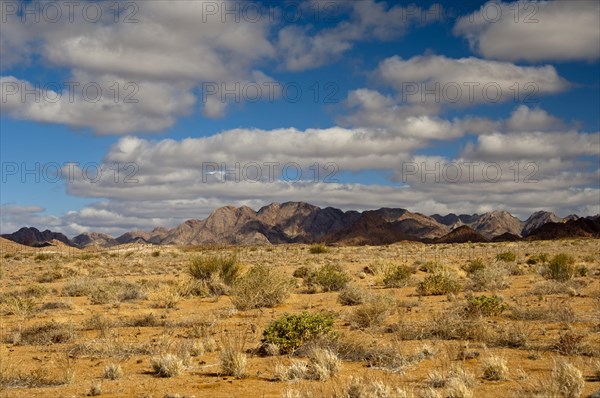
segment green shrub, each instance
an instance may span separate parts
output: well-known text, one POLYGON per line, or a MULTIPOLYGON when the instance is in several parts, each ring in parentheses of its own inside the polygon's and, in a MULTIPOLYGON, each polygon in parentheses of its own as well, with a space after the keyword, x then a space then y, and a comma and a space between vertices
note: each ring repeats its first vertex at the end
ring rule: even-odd
POLYGON ((419 270, 424 272, 431 273, 437 272, 443 269, 443 266, 439 263, 435 261, 428 261, 424 263, 419 265, 419 270))
POLYGON ((270 323, 263 333, 263 337, 262 342, 264 347, 268 344, 276 344, 279 348, 281 354, 288 354, 293 352, 303 344, 309 341, 322 336, 335 337, 333 330, 334 319, 333 315, 317 313, 310 313, 306 311, 296 315, 286 314, 270 323))
POLYGON ((301 266, 296 269, 295 269, 293 273, 293 277, 299 278, 303 278, 307 277, 310 273, 311 272, 311 268, 306 266, 301 266))
POLYGON ((329 250, 325 245, 321 244, 315 244, 311 246, 310 245, 309 252, 312 254, 316 254, 327 253, 329 250))
POLYGON ((346 287, 349 282, 350 282, 351 278, 345 271, 342 266, 335 264, 326 264, 308 274, 304 281, 306 285, 313 288, 320 287, 324 292, 333 291, 338 291, 346 287))
POLYGON ((240 274, 241 269, 235 256, 197 256, 192 258, 188 270, 189 275, 197 279, 204 281, 209 281, 217 276, 227 285, 232 285, 240 274))
POLYGON ((387 268, 384 272, 383 282, 384 286, 390 288, 394 288, 403 287, 407 285, 409 280, 411 276, 411 272, 410 268, 404 265, 395 265, 387 268))
POLYGON ((349 315, 348 320, 352 328, 363 329, 381 325, 385 320, 395 312, 397 307, 395 298, 393 296, 379 295, 370 299, 366 303, 354 308, 354 310, 349 315))
POLYGON ((467 263, 463 268, 467 273, 472 274, 478 271, 480 271, 486 268, 486 266, 484 262, 481 258, 477 258, 467 262, 467 263))
POLYGON ((552 258, 549 263, 546 267, 544 271, 544 276, 548 279, 552 279, 561 282, 567 281, 571 279, 575 276, 576 272, 576 268, 574 266, 575 260, 572 256, 565 253, 559 253, 552 258))
POLYGON ((500 261, 508 262, 512 262, 516 260, 516 255, 515 253, 511 251, 507 251, 507 252, 498 253, 496 257, 497 260, 500 261))
POLYGON ((278 270, 270 266, 258 264, 254 266, 244 275, 236 281, 231 292, 231 300, 237 309, 242 310, 265 307, 273 307, 284 302, 288 296, 293 283, 290 279, 278 270))
POLYGON ((420 295, 445 295, 449 293, 453 293, 455 294, 459 292, 461 288, 459 281, 452 275, 448 272, 437 272, 428 276, 421 282, 417 285, 417 293, 420 295))
POLYGON ((339 292, 338 301, 341 305, 346 305, 350 306, 362 304, 367 300, 368 294, 365 290, 357 286, 349 285, 339 292))
POLYGON ((467 301, 466 313, 471 316, 496 316, 501 314, 507 307, 501 298, 497 296, 489 296, 481 295, 483 296, 470 297, 467 301))

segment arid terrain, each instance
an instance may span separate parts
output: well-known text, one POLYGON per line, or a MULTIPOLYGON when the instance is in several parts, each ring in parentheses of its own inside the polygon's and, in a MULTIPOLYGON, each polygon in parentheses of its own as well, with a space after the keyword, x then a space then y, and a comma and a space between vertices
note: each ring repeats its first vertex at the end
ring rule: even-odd
POLYGON ((586 397, 600 389, 600 240, 592 239, 427 245, 410 241, 384 246, 332 246, 293 244, 266 246, 187 246, 128 244, 105 249, 78 249, 55 242, 55 246, 32 248, 1 239, 0 320, 0 397, 77 397, 88 396, 125 397, 449 397, 586 397), (280 322, 282 333, 263 333, 285 314, 301 315, 294 326, 280 322))

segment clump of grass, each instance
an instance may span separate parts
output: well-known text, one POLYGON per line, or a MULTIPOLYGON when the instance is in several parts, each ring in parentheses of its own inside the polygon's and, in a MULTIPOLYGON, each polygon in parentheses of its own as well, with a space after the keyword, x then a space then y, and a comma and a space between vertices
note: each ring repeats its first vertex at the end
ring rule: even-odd
POLYGON ((468 273, 468 274, 472 274, 478 271, 482 270, 486 268, 486 265, 484 261, 480 258, 476 258, 472 260, 470 260, 462 267, 464 271, 468 273))
POLYGON ((314 348, 309 351, 308 355, 309 361, 294 361, 288 366, 277 364, 275 370, 275 379, 283 381, 300 379, 325 381, 338 374, 342 366, 342 362, 335 352, 327 348, 314 348))
POLYGON ((334 317, 330 315, 318 313, 310 313, 305 311, 299 314, 285 314, 269 324, 263 333, 263 337, 262 342, 263 346, 267 344, 274 344, 278 346, 281 353, 286 354, 292 353, 302 345, 309 341, 313 340, 320 337, 336 337, 333 331, 334 317))
POLYGON ((153 302, 156 307, 161 308, 169 309, 176 308, 178 304, 182 298, 179 290, 177 286, 171 285, 165 285, 153 293, 152 298, 153 302))
POLYGON ((245 354, 232 345, 226 345, 222 350, 220 354, 220 362, 221 374, 227 376, 242 377, 245 375, 245 371, 247 363, 247 358, 245 354))
POLYGON ((51 322, 30 326, 19 330, 15 332, 18 336, 18 343, 24 345, 41 345, 62 344, 70 342, 75 339, 75 329, 73 323, 62 323, 51 321, 51 322))
POLYGON ((87 392, 88 397, 89 396, 98 396, 102 394, 102 386, 100 382, 96 381, 91 384, 88 394, 87 392))
POLYGON ((507 361, 503 358, 495 355, 491 355, 484 359, 482 364, 483 378, 487 380, 495 381, 508 380, 508 372, 507 361))
POLYGON ((98 284, 96 280, 88 277, 76 277, 67 281, 62 290, 62 296, 79 297, 86 296, 91 294, 95 289, 98 284))
POLYGON ((564 253, 559 253, 552 258, 548 264, 542 271, 543 275, 548 279, 550 279, 561 282, 565 282, 575 277, 576 272, 576 268, 574 267, 575 259, 571 255, 564 253))
POLYGON ((369 299, 365 304, 355 307, 348 317, 348 321, 352 328, 361 329, 366 329, 372 327, 381 325, 386 319, 396 311, 396 302, 394 296, 378 295, 369 299))
POLYGON ((500 297, 496 296, 487 296, 484 295, 480 296, 474 296, 467 299, 467 305, 465 309, 467 315, 472 316, 496 316, 501 314, 507 307, 507 306, 500 297))
POLYGON ((242 310, 265 307, 273 307, 277 305, 282 304, 289 295, 293 282, 281 272, 274 268, 267 265, 259 264, 253 266, 245 275, 236 281, 231 292, 231 299, 234 305, 238 310, 242 310))
POLYGON ((496 257, 497 260, 499 261, 508 262, 512 262, 516 260, 516 255, 514 252, 510 251, 505 251, 507 252, 498 253, 496 257))
POLYGON ((348 285, 342 290, 340 292, 338 296, 338 302, 343 305, 353 306, 365 303, 367 300, 369 295, 367 291, 357 286, 353 285, 348 285))
POLYGON ((319 254, 326 253, 330 250, 323 244, 314 244, 309 247, 309 252, 312 254, 319 254))
POLYGON ((446 295, 453 292, 455 294, 459 292, 461 288, 460 283, 454 275, 447 271, 437 272, 427 276, 424 280, 419 283, 417 287, 417 293, 422 296, 433 295, 446 295))
POLYGON ((411 272, 410 268, 404 265, 394 265, 388 267, 384 270, 383 281, 384 286, 388 288, 396 288, 403 287, 407 285, 409 281, 411 276, 411 272))
POLYGON ((304 280, 305 283, 311 290, 315 291, 319 289, 325 292, 334 291, 338 291, 346 287, 352 278, 348 275, 342 266, 337 264, 326 264, 309 273, 304 280))
POLYGON ((473 272, 469 273, 470 282, 469 284, 469 288, 475 291, 491 290, 492 291, 506 289, 510 284, 508 277, 509 271, 506 267, 499 264, 490 265, 477 269, 473 272))
POLYGON ((36 254, 34 258, 35 261, 44 261, 51 260, 53 257, 53 255, 49 253, 38 253, 40 254, 36 254))
POLYGON ((184 361, 176 355, 167 353, 154 358, 151 361, 151 366, 155 375, 159 377, 165 377, 165 378, 177 376, 183 372, 185 368, 184 361))
POLYGON ((555 364, 552 373, 552 382, 554 389, 559 397, 566 398, 578 398, 582 396, 583 390, 585 383, 583 376, 580 370, 570 363, 563 359, 559 359, 555 364))
POLYGON ((123 376, 123 372, 122 368, 120 364, 114 363, 108 363, 104 369, 103 377, 106 379, 115 380, 119 379, 123 376))
POLYGON ((308 276, 312 270, 310 267, 306 266, 301 266, 296 269, 295 269, 293 273, 293 277, 298 278, 304 278, 308 276))
POLYGON ((161 253, 161 251, 160 250, 156 250, 152 252, 151 255, 153 257, 159 257, 161 253))
POLYGON ((196 256, 191 259, 191 262, 188 268, 188 274, 192 277, 199 280, 207 282, 212 280, 216 275, 227 285, 232 285, 241 273, 241 268, 235 256, 196 256))

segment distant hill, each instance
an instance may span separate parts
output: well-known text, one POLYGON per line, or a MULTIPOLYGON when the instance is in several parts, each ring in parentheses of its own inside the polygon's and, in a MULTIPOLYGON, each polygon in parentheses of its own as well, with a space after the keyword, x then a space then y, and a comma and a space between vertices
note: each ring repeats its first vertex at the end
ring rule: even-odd
POLYGON ((485 242, 489 242, 490 240, 481 234, 477 232, 471 228, 467 226, 460 226, 442 237, 436 240, 435 239, 435 243, 448 243, 485 242))
POLYGON ((24 227, 11 234, 3 234, 2 237, 11 241, 25 245, 35 247, 41 247, 46 246, 49 241, 56 240, 70 246, 75 246, 64 234, 57 232, 53 232, 49 230, 40 231, 36 228, 32 227, 24 227))
POLYGON ((507 241, 515 241, 526 237, 530 239, 558 239, 566 237, 598 237, 598 216, 583 218, 573 215, 562 219, 548 211, 538 211, 523 221, 503 209, 480 214, 454 214, 429 216, 400 208, 383 208, 360 212, 351 210, 345 211, 331 207, 322 208, 305 202, 270 203, 256 211, 246 206, 237 207, 227 206, 216 209, 205 219, 190 219, 171 229, 157 227, 150 231, 133 230, 115 238, 105 234, 94 232, 83 233, 69 240, 63 233, 46 230, 42 232, 33 227, 25 227, 14 233, 3 235, 6 239, 29 246, 51 245, 52 240, 76 247, 109 247, 123 244, 138 243, 162 245, 168 244, 183 245, 216 244, 265 245, 269 244, 322 242, 355 245, 382 245, 404 240, 432 243, 507 241))

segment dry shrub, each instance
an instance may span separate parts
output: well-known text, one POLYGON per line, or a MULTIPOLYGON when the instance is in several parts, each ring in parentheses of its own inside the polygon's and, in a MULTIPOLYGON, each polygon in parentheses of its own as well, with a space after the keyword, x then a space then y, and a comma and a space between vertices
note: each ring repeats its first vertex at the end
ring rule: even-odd
POLYGON ((344 289, 340 291, 338 298, 338 302, 342 305, 352 306, 362 304, 368 300, 369 294, 366 290, 362 288, 355 285, 347 285, 344 289))
POLYGON ((328 263, 312 271, 303 279, 310 292, 317 292, 319 289, 324 292, 335 291, 339 291, 346 287, 352 278, 350 277, 342 266, 338 264, 328 263))
POLYGON ((555 280, 560 282, 564 282, 569 280, 575 277, 576 273, 576 269, 574 265, 575 261, 574 257, 568 254, 564 253, 559 253, 553 257, 550 261, 542 270, 542 274, 545 278, 555 280))
POLYGON ((231 292, 231 301, 238 310, 244 310, 265 307, 273 307, 277 305, 282 304, 289 295, 293 282, 280 271, 270 266, 260 264, 252 267, 247 273, 237 280, 231 292))
POLYGON ((506 359, 499 356, 494 355, 490 355, 484 359, 482 364, 483 378, 487 380, 495 381, 508 380, 508 368, 506 359))
POLYGON ((220 364, 221 374, 226 376, 243 377, 245 376, 245 371, 247 363, 247 358, 244 352, 244 348, 247 336, 242 333, 235 333, 232 335, 228 335, 222 339, 222 347, 219 358, 220 358, 220 364))
POLYGON ((369 299, 366 303, 356 307, 352 310, 348 316, 348 321, 351 327, 357 329, 364 329, 380 325, 390 316, 396 311, 396 302, 394 296, 380 295, 376 295, 369 299))
POLYGON ((151 366, 155 375, 159 377, 172 377, 176 376, 180 374, 184 371, 185 367, 183 359, 173 354, 167 353, 153 358, 151 361, 151 366))
POLYGON ((217 276, 228 286, 232 285, 241 273, 241 268, 235 256, 212 256, 204 255, 193 257, 188 268, 188 274, 194 278, 203 281, 208 281, 217 276))
POLYGON ((104 369, 103 377, 106 379, 115 380, 119 379, 123 376, 123 372, 122 368, 120 364, 114 363, 108 363, 104 369))
POLYGON ((281 364, 277 364, 275 370, 275 379, 281 381, 296 380, 300 379, 325 381, 338 374, 341 369, 342 362, 335 352, 327 348, 321 348, 315 347, 310 350, 308 354, 308 362, 304 361, 293 361, 288 367, 281 364))
POLYGON ((18 343, 24 345, 41 345, 62 344, 70 342, 75 339, 75 329, 73 323, 63 323, 53 321, 24 328, 22 328, 15 332, 19 335, 18 343))
POLYGON ((417 293, 422 296, 433 295, 445 295, 451 293, 457 294, 461 289, 460 283, 454 274, 449 271, 443 271, 439 272, 436 272, 428 276, 417 285, 417 293))
POLYGON ((552 386, 554 391, 562 398, 580 398, 582 394, 585 383, 583 376, 580 370, 566 360, 560 359, 555 364, 552 373, 552 386))
POLYGON ((384 269, 383 274, 383 283, 386 288, 398 288, 402 287, 407 286, 410 280, 411 276, 411 269, 405 265, 390 265, 384 269))
POLYGON ((469 288, 475 291, 493 291, 505 289, 511 285, 508 278, 509 272, 505 266, 497 263, 498 264, 488 265, 469 274, 470 279, 469 288))

